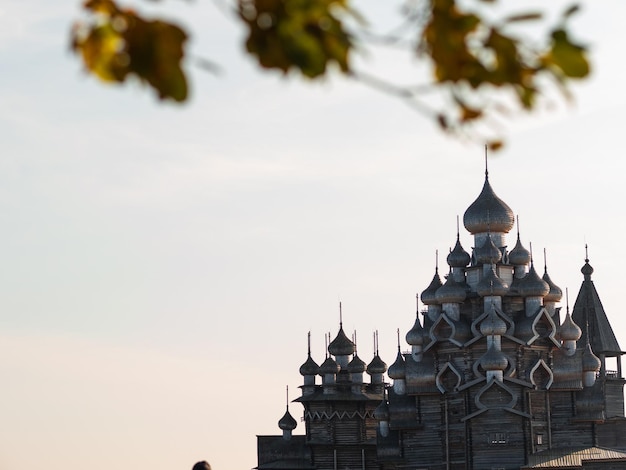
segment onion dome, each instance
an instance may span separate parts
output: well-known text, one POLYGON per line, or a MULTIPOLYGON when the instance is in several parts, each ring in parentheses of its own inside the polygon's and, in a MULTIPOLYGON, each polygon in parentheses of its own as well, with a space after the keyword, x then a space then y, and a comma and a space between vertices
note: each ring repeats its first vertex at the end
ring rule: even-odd
POLYGON ((192 470, 211 470, 211 467, 209 463, 205 461, 200 461, 202 462, 197 462, 192 468, 192 470))
POLYGON ((366 370, 366 366, 365 362, 358 357, 358 355, 355 355, 353 359, 350 362, 347 367, 348 368, 348 372, 353 373, 362 373, 366 370))
POLYGON ((405 361, 402 354, 399 349, 395 362, 389 367, 388 376, 393 379, 405 379, 405 361))
POLYGON ((336 361, 329 356, 320 366, 318 371, 319 375, 323 376, 327 374, 335 374, 339 372, 340 368, 336 361))
POLYGON ((594 354, 591 348, 590 344, 587 344, 583 354, 582 364, 582 368, 584 372, 599 371, 601 367, 601 362, 599 358, 594 354))
POLYGON ((297 427, 297 423, 296 420, 292 417, 287 408, 287 410, 283 416, 278 422, 278 425, 281 430, 289 430, 289 431, 293 430, 297 427))
POLYGON ((508 360, 502 351, 495 348, 492 343, 487 352, 482 356, 480 360, 480 364, 484 370, 489 371, 501 371, 505 370, 508 364, 508 360))
POLYGON ((423 345, 424 339, 424 330, 420 322, 419 317, 419 313, 418 313, 414 324, 412 328, 407 333, 405 337, 407 343, 412 346, 423 345))
POLYGON ((387 372, 387 366, 386 364, 377 353, 367 367, 367 373, 371 375, 376 374, 381 374, 387 372))
POLYGON ((492 267, 476 286, 476 291, 481 297, 488 296, 498 296, 502 297, 508 293, 509 286, 498 276, 492 267))
POLYGON ((423 304, 427 305, 438 304, 437 300, 436 295, 437 290, 442 286, 442 283, 438 273, 438 269, 436 269, 435 273, 431 282, 429 286, 422 292, 420 297, 423 304))
POLYGON ((389 409, 387 402, 384 399, 376 408, 373 413, 373 415, 376 420, 383 421, 389 421, 390 416, 389 409))
POLYGON ((482 246, 475 248, 474 253, 476 259, 479 264, 495 264, 501 261, 502 258, 502 254, 500 250, 494 243, 489 233, 482 246))
POLYGON ((549 290, 548 294, 544 297, 544 301, 553 302, 559 302, 561 299, 563 294, 561 288, 556 285, 551 279, 547 272, 547 268, 544 269, 544 274, 541 278, 549 285, 549 290))
POLYGON ((342 326, 340 326, 339 332, 334 340, 329 344, 328 349, 329 353, 335 356, 345 356, 353 354, 355 351, 355 346, 353 342, 349 339, 348 339, 343 330, 342 326))
POLYGON ((463 222, 466 229, 472 234, 482 233, 490 231, 508 233, 514 225, 514 215, 510 207, 495 194, 489 182, 487 173, 486 175, 484 185, 480 194, 464 213, 463 222))
POLYGON ((517 285, 519 294, 524 297, 544 297, 550 291, 549 285, 542 279, 537 274, 533 264, 531 263, 531 267, 528 273, 521 279, 519 281, 517 285))
POLYGON ((589 259, 585 259, 585 265, 581 268, 581 272, 585 277, 585 279, 590 278, 591 274, 593 274, 594 270, 592 266, 589 263, 589 259))
POLYGON ((465 300, 467 295, 465 286, 457 282, 453 278, 453 276, 449 275, 444 285, 437 289, 436 294, 436 298, 438 303, 461 303, 465 300))
POLYGON ((459 236, 457 233, 457 240, 454 249, 448 254, 447 258, 447 262, 450 267, 458 267, 463 268, 467 266, 470 262, 470 257, 469 253, 464 250, 460 242, 459 236))
POLYGON ((299 371, 302 376, 318 375, 319 371, 319 367, 317 363, 312 359, 310 355, 308 355, 307 360, 300 367, 299 371))
POLYGON ((507 331, 507 326, 505 322, 500 317, 496 315, 494 311, 491 311, 487 318, 481 323, 480 328, 480 332, 485 336, 500 335, 504 335, 507 331))
POLYGON ((516 266, 527 265, 531 259, 531 255, 529 251, 522 245, 518 234, 517 240, 516 244, 513 249, 509 252, 508 257, 509 263, 516 266))
POLYGON ((558 330, 559 336, 563 341, 577 341, 582 335, 582 330, 573 321, 569 312, 567 312, 563 322, 560 326, 558 330))

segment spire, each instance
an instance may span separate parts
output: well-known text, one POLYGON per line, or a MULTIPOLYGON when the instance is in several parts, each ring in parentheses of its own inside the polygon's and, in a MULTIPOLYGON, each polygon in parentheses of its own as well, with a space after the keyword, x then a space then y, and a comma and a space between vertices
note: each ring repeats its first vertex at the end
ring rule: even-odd
POLYGON ((488 180, 488 146, 486 143, 484 148, 485 152, 485 179, 488 180))
POLYGON ((588 248, 585 243, 585 264, 580 271, 585 275, 572 310, 572 318, 576 324, 586 327, 579 342, 580 347, 589 343, 594 353, 612 357, 621 356, 623 353, 618 343, 599 296, 591 277, 593 270, 589 263, 588 248))
POLYGON ((307 335, 307 352, 309 358, 311 355, 311 332, 309 331, 307 335))
POLYGON ((279 420, 278 425, 281 430, 283 430, 283 438, 288 441, 291 437, 291 431, 297 427, 297 422, 292 416, 289 411, 289 403, 288 386, 286 386, 286 411, 282 418, 279 420))

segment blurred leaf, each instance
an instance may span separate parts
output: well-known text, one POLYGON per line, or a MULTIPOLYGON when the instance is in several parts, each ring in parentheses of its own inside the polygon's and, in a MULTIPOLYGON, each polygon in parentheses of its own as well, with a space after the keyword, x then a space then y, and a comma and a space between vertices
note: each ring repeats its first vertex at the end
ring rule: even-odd
POLYGON ((590 67, 586 57, 586 49, 582 46, 572 43, 569 39, 566 31, 562 29, 557 29, 552 34, 552 46, 549 52, 543 58, 544 64, 558 67, 566 77, 575 78, 582 78, 587 76, 590 71, 590 67))
POLYGON ((338 13, 347 11, 346 0, 239 0, 239 15, 249 31, 245 44, 247 51, 256 56, 262 67, 279 69, 285 73, 293 68, 310 78, 320 77, 326 73, 328 64, 334 63, 344 72, 349 72, 349 53, 352 47, 352 39, 345 30, 338 13))
POLYGON ((567 18, 580 10, 580 5, 578 4, 574 4, 567 8, 563 14, 563 18, 567 18))
POLYGON ((84 32, 80 27, 73 32, 72 43, 73 50, 80 54, 86 67, 102 80, 124 82, 128 76, 135 76, 155 89, 161 99, 172 99, 176 101, 184 101, 188 94, 186 77, 181 67, 181 61, 184 55, 183 46, 187 38, 186 33, 176 25, 159 20, 147 21, 130 10, 120 10, 112 0, 88 0, 84 5, 86 9, 97 15, 84 32))
POLYGON ((488 142, 487 143, 488 149, 495 152, 496 151, 501 150, 504 145, 504 143, 500 140, 492 140, 488 142))
POLYGON ((533 21, 541 19, 544 16, 539 12, 533 12, 531 13, 519 14, 511 16, 504 18, 503 23, 510 23, 528 21, 533 21))

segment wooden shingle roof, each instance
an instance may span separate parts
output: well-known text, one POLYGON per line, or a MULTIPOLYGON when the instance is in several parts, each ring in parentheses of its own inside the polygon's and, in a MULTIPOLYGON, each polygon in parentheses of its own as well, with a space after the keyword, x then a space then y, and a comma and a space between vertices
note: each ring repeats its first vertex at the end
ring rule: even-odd
POLYGON ((552 449, 529 455, 528 460, 528 465, 520 468, 523 470, 529 469, 544 468, 573 469, 582 468, 583 462, 597 461, 614 462, 626 462, 626 453, 611 449, 596 447, 589 447, 587 448, 568 448, 552 449))
POLYGON ((607 356, 620 356, 622 352, 601 302, 598 294, 591 277, 593 269, 589 264, 589 260, 585 259, 585 264, 581 270, 585 276, 573 308, 572 318, 577 325, 582 329, 583 333, 578 342, 578 348, 584 348, 587 343, 587 336, 589 336, 589 342, 595 354, 604 354, 607 356))

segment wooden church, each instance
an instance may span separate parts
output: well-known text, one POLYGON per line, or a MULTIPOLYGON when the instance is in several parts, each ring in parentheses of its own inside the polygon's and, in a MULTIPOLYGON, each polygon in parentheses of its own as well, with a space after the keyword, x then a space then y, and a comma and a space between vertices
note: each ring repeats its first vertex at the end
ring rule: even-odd
POLYGON ((552 282, 544 266, 543 276, 538 275, 531 253, 522 245, 518 230, 516 244, 509 250, 506 238, 515 225, 512 209, 494 193, 486 173, 482 192, 464 213, 463 225, 474 236, 471 256, 461 245, 459 237, 447 260, 450 269, 443 282, 437 268, 429 286, 420 295, 425 308, 405 338, 412 352, 401 352, 400 340, 395 361, 388 367, 377 353, 368 365, 357 356, 355 345, 340 327, 337 336, 328 343, 326 359, 318 365, 309 354, 299 371, 303 377, 302 394, 296 401, 303 405, 305 435, 293 435, 297 423, 288 410, 278 423, 283 435, 258 437, 258 469, 379 470, 403 469, 422 470, 566 469, 626 469, 626 425, 620 348, 591 278, 593 270, 587 258, 582 269, 583 281, 571 313, 557 307, 563 292, 552 282))

